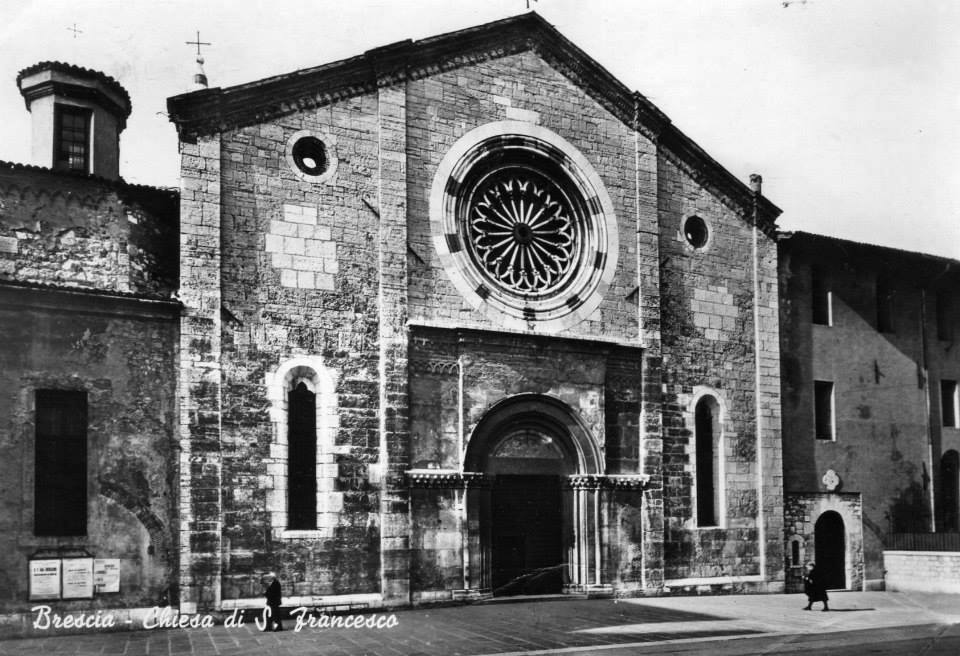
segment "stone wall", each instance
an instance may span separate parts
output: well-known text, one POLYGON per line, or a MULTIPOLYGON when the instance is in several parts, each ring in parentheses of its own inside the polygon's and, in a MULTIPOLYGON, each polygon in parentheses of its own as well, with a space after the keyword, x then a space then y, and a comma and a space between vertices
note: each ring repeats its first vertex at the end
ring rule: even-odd
POLYGON ((94 178, 53 172, 33 167, 0 164, 0 280, 6 280, 126 293, 148 294, 166 298, 176 289, 177 276, 176 221, 178 200, 176 192, 136 186, 94 178))
MULTIPOLYGON (((216 443, 220 482, 219 513, 208 515, 222 542, 222 585, 194 567, 194 586, 221 591, 225 605, 253 604, 262 593, 258 578, 268 570, 278 571, 286 594, 311 602, 323 596, 381 592, 381 490, 383 454, 381 439, 380 323, 378 262, 381 204, 377 97, 365 96, 321 109, 225 133, 197 160, 185 160, 185 169, 220 195, 216 207, 220 250, 219 263, 206 259, 211 274, 184 277, 184 287, 202 291, 209 280, 218 280, 219 301, 203 292, 198 303, 213 350, 192 339, 183 345, 220 368, 220 389, 215 393, 208 379, 215 369, 196 369, 196 378, 183 384, 202 401, 214 398, 221 428, 216 443), (318 457, 320 523, 316 531, 286 531, 286 424, 276 416, 285 400, 284 377, 277 374, 302 361, 333 383, 321 403, 325 434, 318 457), (303 132, 319 135, 337 162, 335 171, 321 181, 301 175, 289 159, 290 139, 303 132)), ((184 235, 191 219, 184 211, 184 235)), ((196 414, 186 431, 196 430, 196 414)), ((204 486, 202 475, 193 484, 204 486)))
POLYGON ((667 585, 676 588, 743 581, 754 584, 782 579, 780 534, 782 523, 781 463, 780 458, 776 251, 773 239, 750 225, 751 217, 732 206, 669 156, 659 158, 660 296, 663 363, 665 574, 667 585), (696 527, 694 407, 705 394, 716 398, 721 409, 720 468, 723 473, 716 494, 720 496, 720 516, 715 527, 696 527), (696 248, 684 238, 684 222, 693 215, 704 219, 710 235, 704 247, 696 248))
POLYGON ((960 553, 954 552, 892 551, 884 550, 883 557, 885 589, 889 591, 900 592, 942 593, 960 594, 960 553))
POLYGON ((844 524, 845 568, 848 590, 859 590, 880 587, 876 582, 868 582, 865 577, 862 519, 863 513, 861 495, 856 493, 787 493, 785 497, 784 518, 784 560, 787 592, 802 592, 805 563, 816 561, 816 522, 824 512, 836 512, 844 524), (798 557, 794 558, 794 542, 798 557))
MULTIPOLYGON (((644 157, 644 169, 637 171, 635 133, 535 54, 526 52, 479 63, 408 82, 409 243, 410 247, 410 321, 500 329, 496 321, 476 313, 454 287, 439 260, 428 221, 431 184, 441 159, 460 136, 483 124, 505 120, 519 120, 539 124, 566 139, 585 156, 598 173, 611 199, 619 225, 620 238, 617 273, 599 308, 587 319, 564 331, 563 335, 636 340, 638 336, 638 260, 652 256, 650 252, 637 253, 637 194, 645 194, 647 203, 655 194, 649 160, 653 147, 645 137, 639 137, 644 157)), ((654 291, 647 280, 643 281, 646 291, 654 291)))

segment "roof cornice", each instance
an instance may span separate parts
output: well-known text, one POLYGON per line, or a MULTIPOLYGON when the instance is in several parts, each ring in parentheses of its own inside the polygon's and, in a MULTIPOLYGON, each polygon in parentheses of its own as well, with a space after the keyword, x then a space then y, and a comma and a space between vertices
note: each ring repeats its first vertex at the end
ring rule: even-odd
POLYGON ((527 51, 535 52, 631 129, 636 130, 672 154, 689 171, 695 172, 698 180, 716 190, 749 221, 756 214, 758 225, 771 237, 775 232, 774 222, 782 211, 763 196, 756 197, 750 188, 734 176, 673 125, 668 117, 642 94, 635 93, 535 12, 529 13, 417 41, 406 40, 365 52, 360 56, 228 88, 212 88, 168 98, 168 113, 182 140, 193 142, 200 136, 254 124, 303 110, 307 110, 375 91, 379 87, 388 86, 527 51))

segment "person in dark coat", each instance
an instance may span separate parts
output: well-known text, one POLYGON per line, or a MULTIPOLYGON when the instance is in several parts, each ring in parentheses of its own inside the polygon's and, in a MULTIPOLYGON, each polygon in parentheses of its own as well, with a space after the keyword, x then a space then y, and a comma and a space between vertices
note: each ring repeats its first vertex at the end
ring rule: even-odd
POLYGON ((265 594, 266 604, 269 609, 269 615, 262 631, 283 631, 280 614, 280 608, 282 601, 282 594, 281 585, 276 573, 270 572, 263 577, 262 581, 266 588, 265 594))
POLYGON ((828 598, 825 584, 822 572, 813 562, 807 564, 805 574, 803 578, 804 584, 804 591, 808 598, 808 604, 803 610, 812 610, 812 604, 818 601, 823 601, 823 612, 828 611, 828 598))

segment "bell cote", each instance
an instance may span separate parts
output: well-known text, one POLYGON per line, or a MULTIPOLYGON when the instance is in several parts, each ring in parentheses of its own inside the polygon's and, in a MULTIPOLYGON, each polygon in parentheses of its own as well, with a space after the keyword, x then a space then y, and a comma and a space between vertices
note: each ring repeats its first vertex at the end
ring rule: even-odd
POLYGON ((119 179, 119 138, 131 110, 130 97, 124 88, 114 79, 100 72, 60 62, 40 62, 19 72, 16 82, 32 116, 32 163, 39 166, 99 176, 110 179, 119 179))

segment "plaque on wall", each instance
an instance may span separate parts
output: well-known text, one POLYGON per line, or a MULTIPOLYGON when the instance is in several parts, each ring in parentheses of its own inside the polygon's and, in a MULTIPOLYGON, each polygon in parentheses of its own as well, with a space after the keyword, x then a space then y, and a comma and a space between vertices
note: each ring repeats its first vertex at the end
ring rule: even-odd
POLYGON ((93 558, 63 558, 62 593, 62 599, 89 599, 93 597, 93 558))
POLYGON ((42 600, 59 599, 61 595, 61 559, 55 559, 29 560, 29 600, 42 600))
POLYGON ((119 592, 120 569, 120 563, 119 559, 94 559, 94 586, 96 594, 107 593, 115 593, 119 592))

